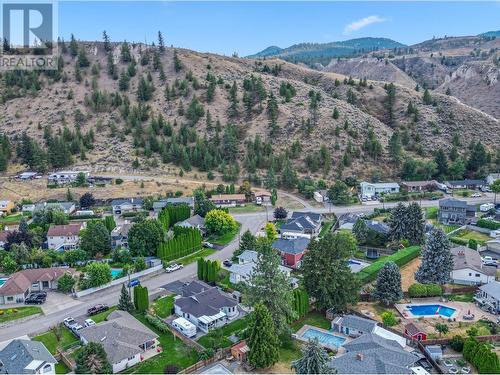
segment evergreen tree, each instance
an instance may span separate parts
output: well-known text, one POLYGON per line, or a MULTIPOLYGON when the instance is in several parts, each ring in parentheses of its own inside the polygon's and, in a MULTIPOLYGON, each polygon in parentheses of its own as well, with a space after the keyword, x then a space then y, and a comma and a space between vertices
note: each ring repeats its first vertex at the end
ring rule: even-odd
POLYGON ((421 208, 417 203, 411 203, 410 205, 406 206, 400 203, 391 211, 391 214, 389 220, 390 232, 389 237, 394 241, 408 240, 413 245, 423 244, 425 232, 425 222, 421 208))
POLYGON ((89 66, 90 64, 90 63, 86 55, 85 49, 84 47, 78 50, 78 58, 77 62, 79 66, 79 67, 84 68, 89 66))
POLYGON ((385 99, 385 105, 387 112, 387 123, 391 126, 393 125, 394 119, 394 106, 396 98, 396 86, 392 83, 391 83, 385 87, 386 93, 387 95, 385 99))
POLYGON ((76 57, 78 54, 78 45, 75 38, 73 34, 71 34, 70 42, 69 47, 70 52, 71 56, 76 57))
POLYGON ((402 155, 402 145, 400 137, 399 132, 395 131, 392 135, 389 141, 388 148, 389 155, 395 165, 399 165, 401 161, 402 155))
POLYGON ((161 31, 158 31, 158 46, 160 53, 163 53, 165 51, 165 47, 163 35, 162 35, 161 31))
POLYGON ((75 373, 80 374, 109 374, 113 372, 112 367, 108 361, 106 352, 103 347, 101 343, 90 342, 85 345, 79 350, 75 359, 76 365, 75 373))
POLYGON ((423 104, 428 105, 433 104, 433 100, 428 89, 425 89, 422 100, 423 100, 423 104))
POLYGON ((120 74, 119 82, 118 83, 120 92, 121 91, 126 91, 129 89, 129 85, 130 79, 129 75, 122 70, 122 71, 120 74))
POLYGON ((233 81, 233 85, 231 87, 229 91, 229 99, 230 103, 229 112, 228 111, 229 116, 234 118, 238 116, 238 100, 237 93, 238 91, 236 81, 233 81))
POLYGON ((107 53, 111 51, 111 46, 109 36, 108 36, 106 31, 103 31, 103 43, 104 49, 106 52, 107 53))
POLYGON ((271 314, 268 309, 264 304, 257 304, 255 308, 249 328, 250 332, 250 336, 248 340, 248 345, 250 349, 248 356, 248 362, 256 368, 267 368, 271 366, 279 360, 279 342, 271 314))
POLYGON ((329 366, 330 358, 328 354, 319 343, 318 338, 309 339, 308 343, 302 348, 302 357, 299 359, 292 362, 291 366, 297 374, 326 374, 331 373, 331 369, 329 366))
POLYGON ((127 63, 131 62, 132 58, 130 50, 130 47, 127 41, 124 41, 121 45, 120 54, 120 58, 123 63, 127 63))
POLYGON ((394 262, 390 261, 390 262, 385 263, 383 268, 379 272, 377 278, 375 290, 372 296, 388 306, 395 303, 403 298, 403 294, 401 286, 401 276, 399 268, 394 262))
POLYGON ((436 177, 442 178, 448 175, 448 162, 447 157, 443 149, 441 147, 436 153, 434 159, 435 162, 437 167, 436 177))
POLYGON ((134 308, 127 288, 126 287, 124 282, 122 285, 119 301, 118 304, 118 309, 124 311, 131 312, 134 308))
POLYGON ((268 102, 267 105, 267 110, 269 122, 270 132, 271 136, 274 136, 278 130, 277 121, 279 113, 278 108, 278 103, 273 93, 271 92, 269 96, 268 102))
POLYGON ((418 282, 426 284, 434 283, 437 284, 444 284, 448 282, 450 278, 450 273, 453 269, 453 257, 450 250, 450 244, 447 236, 440 228, 434 228, 429 235, 421 253, 422 259, 421 265, 415 274, 415 278, 418 282))

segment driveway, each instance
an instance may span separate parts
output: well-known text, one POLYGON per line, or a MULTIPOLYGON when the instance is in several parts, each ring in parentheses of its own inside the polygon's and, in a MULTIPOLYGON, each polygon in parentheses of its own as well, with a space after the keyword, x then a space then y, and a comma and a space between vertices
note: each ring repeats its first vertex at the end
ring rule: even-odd
POLYGON ((47 293, 47 299, 45 303, 41 307, 45 315, 49 315, 82 304, 80 300, 75 299, 69 295, 53 291, 47 293))

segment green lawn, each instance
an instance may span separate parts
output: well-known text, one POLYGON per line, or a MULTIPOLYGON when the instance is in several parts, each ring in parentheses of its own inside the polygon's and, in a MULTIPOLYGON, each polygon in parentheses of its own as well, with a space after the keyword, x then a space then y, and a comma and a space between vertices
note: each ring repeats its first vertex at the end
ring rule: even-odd
POLYGON ((239 232, 241 227, 241 223, 238 223, 237 227, 233 230, 222 235, 212 235, 207 238, 207 242, 213 243, 214 244, 223 246, 229 244, 236 236, 239 232))
POLYGON ((261 205, 253 204, 248 204, 244 206, 230 207, 229 209, 229 213, 234 214, 242 213, 246 213, 261 212, 265 210, 265 207, 261 205))
POLYGON ((206 348, 211 348, 215 346, 222 347, 228 347, 232 345, 232 342, 227 338, 230 336, 241 330, 247 328, 249 321, 249 316, 245 316, 244 318, 239 319, 213 331, 205 335, 198 340, 198 343, 206 348))
POLYGON ((207 248, 203 248, 203 249, 187 256, 179 259, 173 262, 184 265, 185 266, 191 263, 195 262, 200 258, 206 257, 214 253, 217 250, 207 248))
POLYGON ((309 325, 329 330, 331 327, 331 322, 322 314, 318 312, 314 311, 308 313, 305 317, 295 322, 291 325, 291 329, 294 334, 296 332, 305 325, 309 325))
POLYGON ((325 235, 330 231, 331 231, 332 225, 333 227, 334 221, 332 220, 328 221, 325 221, 323 224, 322 228, 321 228, 319 236, 321 237, 325 235))
POLYGON ((0 218, 0 223, 8 223, 19 222, 23 216, 23 214, 21 213, 17 213, 4 217, 0 218))
POLYGON ((20 307, 14 308, 0 309, 0 323, 2 323, 22 318, 37 314, 43 314, 41 307, 29 306, 27 307, 20 307))
POLYGON ((427 207, 426 210, 426 218, 429 219, 437 219, 438 211, 438 207, 427 207))
POLYGON ((152 305, 153 308, 155 312, 155 314, 162 318, 166 318, 172 314, 173 304, 174 299, 175 295, 170 295, 168 296, 162 297, 156 300, 152 305))
POLYGON ((159 332, 145 320, 144 316, 140 314, 135 314, 134 316, 145 325, 158 334, 160 344, 163 349, 161 353, 125 371, 124 373, 155 374, 163 374, 164 368, 168 365, 173 365, 177 366, 179 370, 190 366, 198 361, 198 355, 196 351, 186 345, 179 339, 175 339, 173 335, 170 332, 164 333, 159 332))
POLYGON ((65 349, 80 342, 79 341, 78 338, 70 331, 64 326, 60 325, 58 329, 60 337, 58 339, 54 331, 55 330, 50 330, 40 335, 33 338, 34 341, 38 341, 44 344, 51 354, 56 354, 58 348, 61 349, 65 349))
POLYGON ((59 361, 55 366, 55 370, 56 374, 66 374, 70 372, 70 369, 63 363, 65 362, 59 361))
POLYGON ((486 234, 470 230, 464 230, 454 236, 465 239, 468 239, 466 240, 472 239, 476 240, 479 244, 483 244, 487 241, 491 240, 491 237, 490 237, 486 234))
POLYGON ((106 319, 110 313, 117 309, 117 306, 114 306, 112 307, 106 311, 99 313, 90 317, 93 320, 97 323, 99 323, 105 320, 107 320, 106 319))
POLYGON ((285 346, 281 346, 279 352, 279 360, 278 365, 282 365, 283 367, 290 368, 291 362, 298 359, 302 357, 301 344, 295 340, 291 340, 293 341, 285 346))
POLYGON ((447 296, 447 297, 450 301, 469 302, 473 302, 474 300, 474 292, 468 292, 470 293, 458 294, 452 294, 447 296))

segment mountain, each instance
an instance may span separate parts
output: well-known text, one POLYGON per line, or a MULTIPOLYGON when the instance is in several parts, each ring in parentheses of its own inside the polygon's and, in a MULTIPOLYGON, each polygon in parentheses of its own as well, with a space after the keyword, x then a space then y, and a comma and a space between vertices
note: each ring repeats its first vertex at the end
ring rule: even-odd
POLYGON ((273 56, 292 62, 297 63, 301 62, 310 65, 317 63, 325 65, 333 58, 342 57, 355 56, 374 51, 385 49, 392 49, 405 47, 405 45, 387 38, 378 38, 366 37, 342 41, 326 43, 300 43, 283 49, 276 47, 269 47, 253 55, 247 56, 250 58, 261 58, 273 56))
POLYGON ((487 149, 494 152, 500 143, 500 125, 497 119, 467 105, 452 96, 431 91, 433 105, 425 105, 422 100, 423 91, 397 83, 392 104, 388 107, 387 81, 362 81, 339 74, 314 70, 278 59, 255 60, 170 48, 159 54, 157 47, 140 44, 111 44, 109 54, 102 43, 80 42, 76 52, 64 45, 59 71, 44 73, 22 73, 4 72, 0 81, 0 132, 12 140, 10 171, 28 168, 23 163, 34 169, 76 166, 94 171, 110 171, 132 174, 138 170, 164 174, 190 173, 196 179, 219 177, 229 182, 248 175, 256 185, 265 180, 270 167, 284 182, 293 170, 301 176, 331 180, 340 175, 361 178, 393 178, 400 173, 400 165, 392 163, 387 150, 390 137, 397 130, 401 136, 405 157, 416 159, 413 179, 426 171, 418 164, 432 159, 434 151, 441 147, 448 151, 455 136, 463 142, 457 151, 467 159, 467 144, 472 140, 481 140, 487 149), (418 114, 408 113, 410 103, 418 114), (269 98, 272 93, 277 100, 273 104, 269 98))
POLYGON ((498 31, 491 31, 480 34, 480 36, 489 37, 500 37, 500 30, 496 30, 498 31))

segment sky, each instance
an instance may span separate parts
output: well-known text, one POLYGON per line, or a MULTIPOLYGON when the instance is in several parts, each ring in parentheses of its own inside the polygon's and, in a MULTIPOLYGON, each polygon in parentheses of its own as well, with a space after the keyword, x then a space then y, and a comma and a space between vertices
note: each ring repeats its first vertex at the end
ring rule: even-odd
POLYGON ((284 48, 297 43, 306 42, 324 43, 362 37, 386 37, 405 44, 412 44, 436 37, 447 35, 476 35, 483 32, 500 29, 500 1, 481 2, 423 1, 416 2, 400 1, 347 1, 341 2, 285 1, 269 2, 265 1, 245 2, 222 1, 218 2, 130 1, 59 1, 59 34, 67 41, 72 32, 79 40, 102 40, 102 31, 106 30, 112 41, 122 41, 149 42, 156 41, 158 29, 162 31, 167 44, 199 51, 230 55, 235 52, 242 56, 252 54, 272 45, 284 48))

